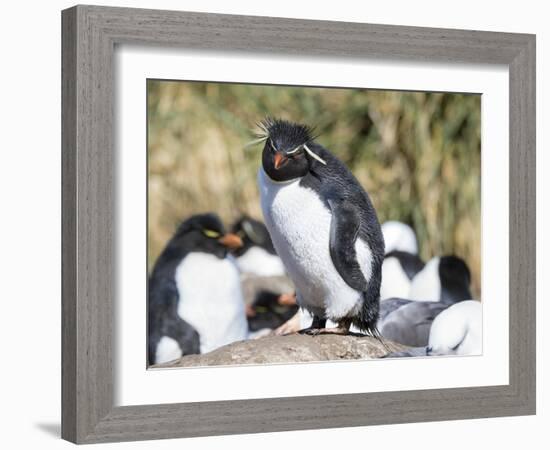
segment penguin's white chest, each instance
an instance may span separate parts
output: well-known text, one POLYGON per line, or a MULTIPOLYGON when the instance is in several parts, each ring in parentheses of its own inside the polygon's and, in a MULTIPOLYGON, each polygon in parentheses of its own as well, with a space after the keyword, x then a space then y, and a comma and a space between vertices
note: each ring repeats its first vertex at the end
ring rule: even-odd
POLYGON ((418 272, 411 282, 409 294, 407 298, 412 300, 429 301, 438 302, 441 297, 441 283, 439 275, 439 269, 440 257, 435 257, 430 260, 420 272, 418 272))
MULTIPOLYGON (((258 177, 263 215, 274 245, 296 287, 298 303, 316 315, 336 319, 355 314, 361 305, 362 293, 348 286, 336 269, 331 259, 329 247, 331 220, 331 214, 314 191, 299 184, 299 180, 283 183, 273 182, 261 168, 258 177)), ((356 246, 358 261, 367 280, 371 277, 371 254, 367 245, 358 239, 356 246)))
POLYGON ((271 254, 266 250, 258 246, 254 246, 249 249, 241 256, 235 259, 240 272, 261 276, 280 276, 285 275, 285 271, 284 266, 280 258, 276 255, 271 254))
POLYGON ((411 282, 401 265, 399 261, 396 257, 390 257, 384 259, 382 266, 382 278, 380 290, 380 299, 384 300, 395 297, 398 298, 408 298, 410 290, 411 282))
POLYGON ((178 266, 175 272, 175 277, 179 294, 178 315, 196 329, 200 337, 200 348, 202 354, 235 341, 246 339, 248 330, 240 281, 239 272, 232 257, 221 259, 211 254, 195 252, 186 256, 178 266))

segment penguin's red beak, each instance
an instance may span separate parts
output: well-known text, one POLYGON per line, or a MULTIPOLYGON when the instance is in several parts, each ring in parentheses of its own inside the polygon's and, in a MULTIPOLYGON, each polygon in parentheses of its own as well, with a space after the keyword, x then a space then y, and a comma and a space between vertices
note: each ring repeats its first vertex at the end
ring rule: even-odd
POLYGON ((276 152, 274 156, 274 168, 277 170, 285 164, 288 159, 288 158, 281 153, 280 152, 276 152))
POLYGON ((277 298, 277 302, 279 305, 288 306, 296 305, 297 304, 296 299, 296 295, 294 294, 282 294, 277 298))
POLYGON ((245 308, 247 318, 251 318, 256 316, 256 311, 252 305, 246 305, 245 308))
POLYGON ((238 235, 232 233, 228 233, 221 237, 218 241, 223 245, 229 249, 231 250, 235 250, 243 246, 243 243, 241 239, 238 235))

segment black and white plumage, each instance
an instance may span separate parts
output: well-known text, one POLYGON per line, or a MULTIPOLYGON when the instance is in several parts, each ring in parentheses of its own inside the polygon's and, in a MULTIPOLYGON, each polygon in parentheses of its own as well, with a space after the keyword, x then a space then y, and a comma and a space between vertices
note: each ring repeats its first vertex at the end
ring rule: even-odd
POLYGON ((382 262, 384 255, 384 241, 375 210, 366 192, 346 166, 313 139, 312 132, 308 127, 281 120, 267 120, 262 124, 265 143, 258 178, 263 214, 274 245, 296 287, 297 303, 314 315, 312 330, 323 328, 327 318, 337 323, 339 328, 348 331, 351 324, 363 332, 375 333, 378 316, 382 262))
MULTIPOLYGON (((409 342, 415 342, 421 345, 399 352, 390 353, 388 357, 434 356, 443 355, 480 355, 482 351, 482 307, 480 301, 470 300, 465 300, 443 308, 434 318, 429 329, 429 336, 426 343, 424 338, 420 339, 416 336, 409 338, 409 342)), ((441 303, 425 302, 413 302, 435 305, 441 307, 441 303)), ((420 333, 425 333, 428 324, 424 324, 420 333)), ((436 312, 432 306, 431 312, 436 312)))
POLYGON ((191 217, 181 224, 159 257, 150 276, 148 288, 148 364, 156 364, 172 360, 186 354, 204 353, 231 342, 247 338, 247 324, 240 282, 240 276, 232 256, 228 256, 228 250, 238 248, 242 243, 238 236, 224 233, 224 228, 219 218, 214 214, 204 214, 191 217))
POLYGON ((269 291, 260 291, 256 296, 252 305, 247 307, 247 313, 249 332, 257 332, 263 330, 272 330, 282 325, 294 316, 298 310, 298 306, 284 301, 291 295, 285 294, 280 294, 269 291))
POLYGON ((396 250, 386 254, 384 260, 382 268, 382 282, 380 292, 381 300, 385 300, 389 298, 396 297, 408 298, 412 281, 417 274, 424 268, 425 264, 417 254, 396 250))
MULTIPOLYGON (((470 283, 470 273, 468 267, 462 259, 454 256, 435 257, 427 263, 422 270, 418 271, 412 280, 407 298, 390 298, 381 302, 380 317, 378 325, 381 335, 385 338, 413 347, 427 346, 432 323, 437 316, 451 305, 472 298, 469 287, 470 283)), ((409 258, 411 263, 409 269, 411 275, 420 265, 409 258)), ((403 355, 409 355, 406 351, 403 355)))
POLYGON ((407 298, 412 300, 431 301, 440 301, 446 304, 450 304, 460 301, 472 298, 470 287, 471 278, 470 271, 465 261, 456 256, 450 255, 432 258, 421 271, 416 274, 411 283, 409 294, 407 298))
POLYGON ((459 302, 450 306, 447 309, 437 316, 432 325, 429 338, 428 346, 426 350, 427 355, 433 356, 438 355, 480 355, 482 352, 482 304, 478 301, 470 300, 459 302))
POLYGON ((236 259, 237 265, 242 273, 259 276, 281 276, 285 274, 284 265, 275 250, 268 231, 263 223, 247 216, 243 216, 232 225, 231 231, 242 239, 243 246, 233 252, 236 259))

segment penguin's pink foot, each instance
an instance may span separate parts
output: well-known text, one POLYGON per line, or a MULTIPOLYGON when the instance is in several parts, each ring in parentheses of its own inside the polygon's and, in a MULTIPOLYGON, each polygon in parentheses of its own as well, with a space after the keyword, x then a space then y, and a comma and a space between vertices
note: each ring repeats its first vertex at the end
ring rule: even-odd
POLYGON ((282 336, 286 335, 293 334, 299 331, 300 327, 300 314, 298 311, 293 317, 283 324, 274 330, 273 330, 272 334, 278 336, 282 336))

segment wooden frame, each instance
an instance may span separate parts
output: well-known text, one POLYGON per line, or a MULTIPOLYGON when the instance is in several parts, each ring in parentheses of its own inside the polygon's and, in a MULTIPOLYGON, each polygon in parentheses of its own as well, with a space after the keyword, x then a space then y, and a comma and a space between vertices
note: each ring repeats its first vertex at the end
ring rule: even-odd
POLYGON ((62 438, 79 443, 185 437, 440 420, 535 414, 535 39, 534 35, 348 23, 88 6, 76 6, 62 12, 62 175, 63 235, 62 258, 62 438), (112 358, 114 283, 114 221, 113 56, 115 45, 127 43, 272 54, 300 54, 362 58, 367 57, 446 62, 505 64, 509 67, 510 95, 510 311, 510 385, 484 387, 252 400, 114 407, 112 358))

